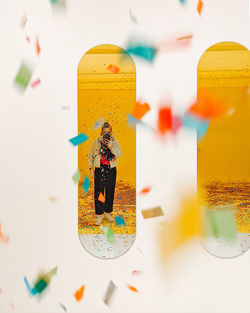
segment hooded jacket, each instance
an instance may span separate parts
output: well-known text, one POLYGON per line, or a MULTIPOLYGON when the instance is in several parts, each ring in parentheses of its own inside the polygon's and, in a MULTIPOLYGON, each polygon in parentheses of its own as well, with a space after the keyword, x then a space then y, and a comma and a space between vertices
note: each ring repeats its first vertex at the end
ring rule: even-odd
MULTIPOLYGON (((89 168, 97 167, 99 168, 100 167, 100 163, 101 155, 99 151, 99 150, 101 147, 101 143, 103 139, 103 136, 98 137, 100 138, 95 139, 91 147, 90 153, 88 154, 88 158, 89 168)), ((115 136, 111 136, 112 146, 111 151, 115 156, 115 158, 111 160, 110 161, 110 167, 112 168, 117 166, 117 157, 118 159, 121 155, 122 154, 119 142, 113 137, 115 136)))

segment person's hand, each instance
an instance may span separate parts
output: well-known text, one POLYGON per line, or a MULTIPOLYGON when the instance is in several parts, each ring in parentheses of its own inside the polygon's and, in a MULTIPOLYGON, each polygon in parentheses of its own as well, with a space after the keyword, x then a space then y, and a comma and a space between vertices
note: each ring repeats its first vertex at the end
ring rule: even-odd
POLYGON ((90 176, 93 180, 94 176, 94 168, 90 169, 90 176))
POLYGON ((111 140, 106 140, 106 145, 107 145, 109 149, 112 149, 113 144, 111 140))

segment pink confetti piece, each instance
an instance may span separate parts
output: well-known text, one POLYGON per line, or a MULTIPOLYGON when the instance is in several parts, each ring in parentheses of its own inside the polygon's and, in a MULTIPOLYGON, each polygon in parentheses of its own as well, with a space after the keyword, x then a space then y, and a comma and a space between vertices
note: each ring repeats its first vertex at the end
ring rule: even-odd
POLYGON ((40 78, 39 78, 36 80, 32 83, 31 84, 32 89, 33 88, 40 84, 41 82, 40 78))
POLYGON ((144 272, 137 270, 133 270, 135 271, 132 271, 131 275, 138 275, 143 273, 144 272))

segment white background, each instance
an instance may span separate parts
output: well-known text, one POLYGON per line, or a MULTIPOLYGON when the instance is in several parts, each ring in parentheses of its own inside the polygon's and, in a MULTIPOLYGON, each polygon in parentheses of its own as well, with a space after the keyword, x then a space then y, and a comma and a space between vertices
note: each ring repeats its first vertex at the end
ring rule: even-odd
POLYGON ((155 127, 158 101, 162 96, 170 95, 174 99, 174 112, 184 112, 196 95, 196 74, 198 61, 204 51, 210 46, 221 41, 235 41, 249 48, 248 16, 249 12, 247 0, 205 0, 201 17, 196 10, 198 1, 190 0, 183 7, 178 0, 132 1, 108 0, 69 0, 65 14, 54 14, 48 0, 0 0, 0 142, 1 146, 0 161, 0 221, 4 233, 11 237, 8 245, 0 244, 0 312, 12 312, 10 301, 14 304, 16 313, 63 312, 59 300, 65 305, 69 312, 101 313, 105 312, 164 313, 246 313, 250 311, 249 290, 250 268, 250 252, 239 257, 226 260, 211 256, 197 242, 180 253, 179 262, 171 279, 166 279, 158 257, 159 251, 157 233, 160 227, 154 220, 142 220, 141 209, 159 205, 163 206, 167 218, 172 214, 180 200, 180 191, 188 186, 194 191, 196 187, 196 138, 193 132, 181 132, 176 141, 167 140, 164 145, 145 129, 137 127, 137 191, 150 182, 153 186, 151 194, 137 200, 137 235, 135 244, 127 254, 120 258, 110 261, 97 259, 87 253, 81 246, 77 232, 77 188, 71 178, 77 167, 77 150, 67 141, 77 134, 77 67, 80 59, 87 50, 98 44, 113 44, 124 47, 128 36, 133 33, 141 34, 156 43, 169 36, 194 35, 193 42, 188 50, 158 55, 152 65, 135 59, 137 71, 137 96, 141 97, 151 105, 152 111, 143 119, 155 127), (52 280, 48 292, 39 303, 36 298, 30 298, 24 284, 23 276, 33 283, 40 269, 49 270, 58 265, 58 273, 52 280), (13 81, 23 57, 32 61, 35 67, 32 79, 40 78, 42 82, 36 89, 28 88, 22 96, 13 87, 13 81), (111 278, 118 287, 112 308, 107 307, 101 300, 111 278), (72 294, 83 284, 87 285, 81 302, 77 303, 72 294), (35 54, 34 41, 38 34, 42 51, 40 57, 35 54), (138 26, 132 23, 129 16, 129 8, 138 19, 138 26), (135 269, 145 271, 141 276, 134 278, 129 274, 135 269), (127 283, 135 286, 141 293, 133 293, 126 287, 127 283), (19 26, 24 13, 28 19, 25 29, 19 26), (49 201, 50 195, 58 199, 55 203, 49 201), (31 36, 31 43, 26 42, 25 35, 31 36), (61 106, 70 106, 70 110, 63 110, 61 106))

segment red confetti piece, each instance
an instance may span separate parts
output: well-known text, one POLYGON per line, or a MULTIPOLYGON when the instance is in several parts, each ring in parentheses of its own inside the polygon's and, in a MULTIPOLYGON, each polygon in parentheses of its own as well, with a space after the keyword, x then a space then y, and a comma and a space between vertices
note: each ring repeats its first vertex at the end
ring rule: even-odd
POLYGON ((203 1, 201 0, 199 0, 197 8, 197 10, 199 14, 200 16, 201 14, 201 13, 203 6, 203 1))
POLYGON ((143 273, 142 271, 134 270, 134 272, 133 270, 131 274, 133 275, 137 275, 143 273))
POLYGON ((140 194, 146 194, 151 190, 151 186, 147 186, 143 188, 139 193, 140 194))
POLYGON ((164 134, 168 131, 172 129, 172 113, 171 108, 167 107, 163 107, 159 109, 158 120, 158 130, 160 134, 164 134))
POLYGON ((216 98, 204 90, 200 90, 198 93, 198 98, 196 102, 190 107, 188 111, 205 119, 214 118, 221 116, 227 113, 228 109, 228 105, 226 104, 224 100, 216 98))
POLYGON ((37 37, 36 42, 36 50, 38 57, 40 54, 41 50, 39 42, 39 40, 37 37))
POLYGON ((134 106, 132 114, 135 118, 140 119, 150 110, 150 107, 148 103, 142 103, 139 101, 137 101, 134 106))
POLYGON ((133 286, 127 285, 130 290, 134 292, 140 292, 133 286))
POLYGON ((85 285, 82 285, 82 287, 74 293, 74 296, 75 298, 78 302, 82 299, 85 287, 85 285))
POLYGON ((100 192, 98 199, 100 201, 104 203, 105 201, 105 196, 100 192))
POLYGON ((106 68, 115 74, 119 73, 120 69, 120 68, 114 65, 111 64, 106 68))
POLYGON ((40 84, 41 82, 39 78, 36 80, 32 83, 31 84, 32 89, 33 88, 40 84))

